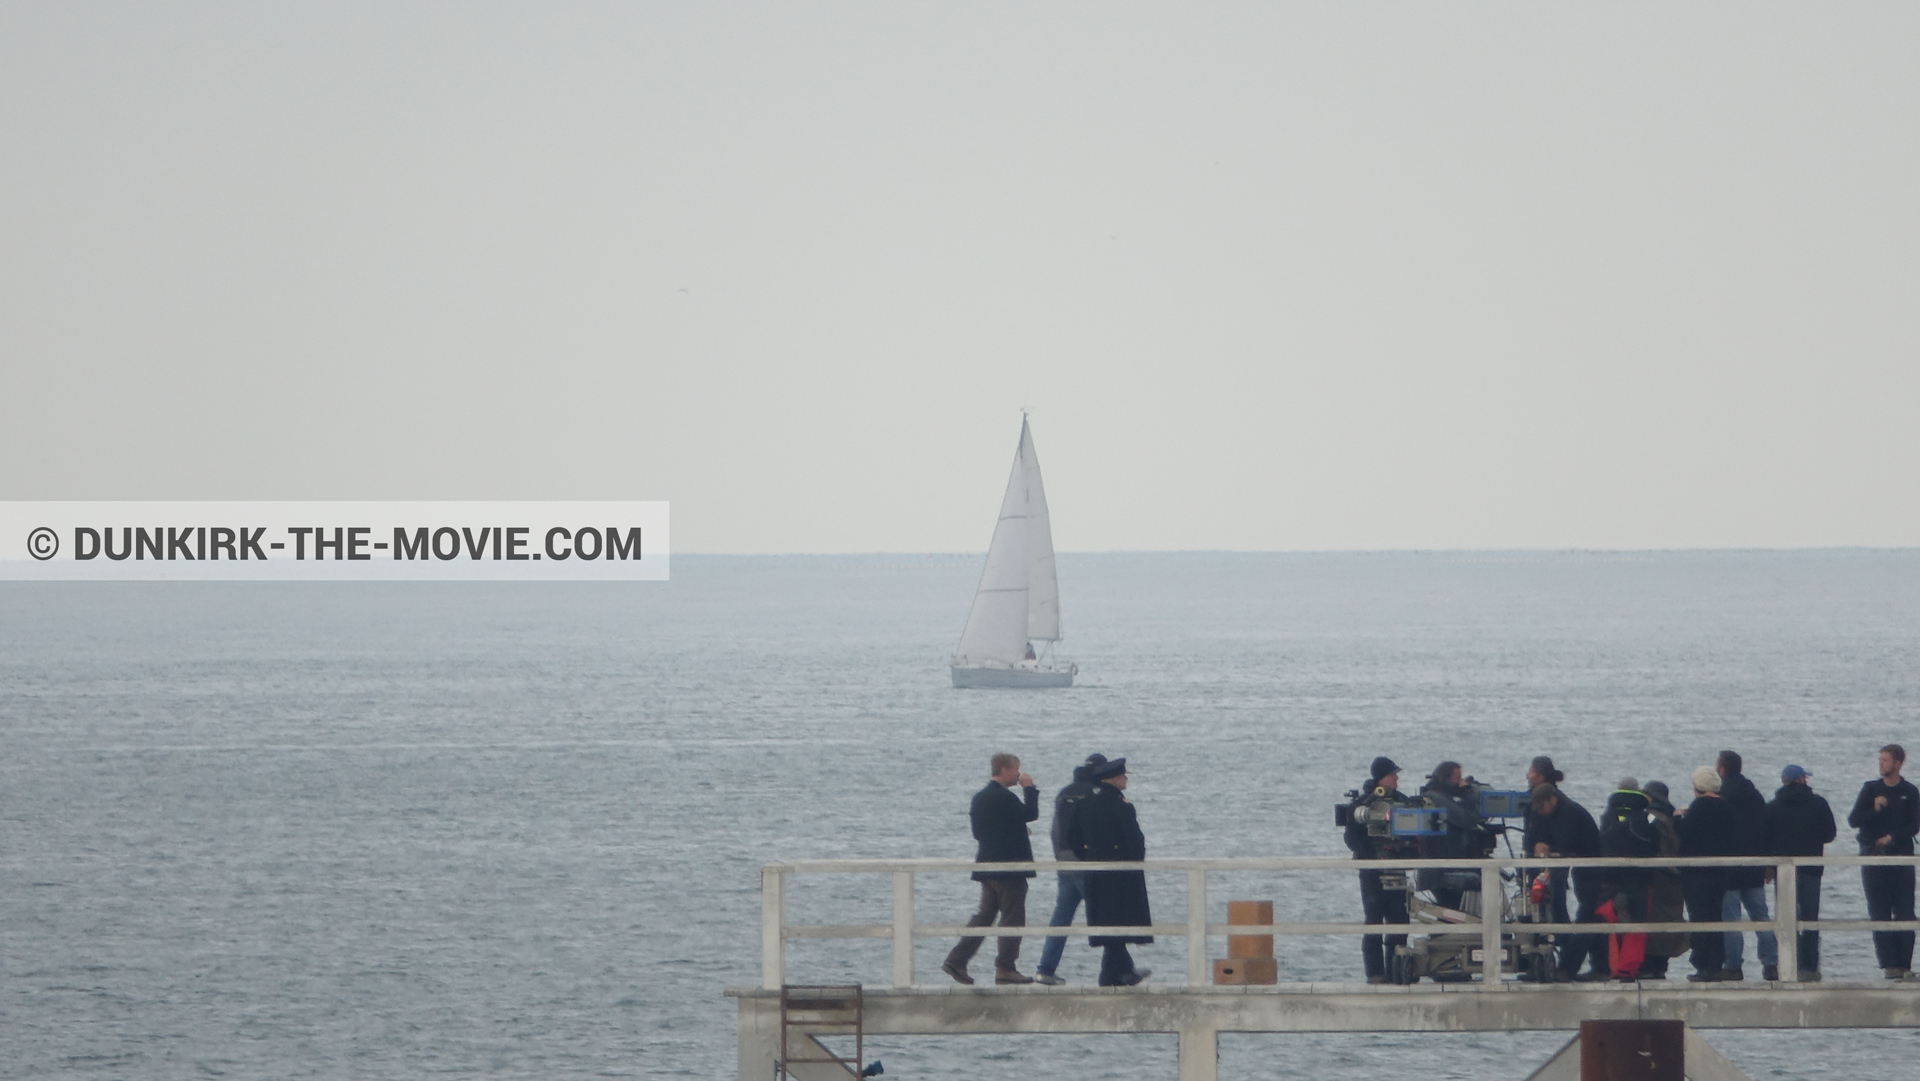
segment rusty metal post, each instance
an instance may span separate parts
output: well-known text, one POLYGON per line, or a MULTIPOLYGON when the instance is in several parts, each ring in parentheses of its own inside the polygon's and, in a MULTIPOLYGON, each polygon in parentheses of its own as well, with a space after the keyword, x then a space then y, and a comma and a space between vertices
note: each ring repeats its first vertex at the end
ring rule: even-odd
POLYGON ((1685 1022, 1677 1020, 1588 1020, 1582 1022, 1579 1036, 1581 1081, 1685 1081, 1685 1022))

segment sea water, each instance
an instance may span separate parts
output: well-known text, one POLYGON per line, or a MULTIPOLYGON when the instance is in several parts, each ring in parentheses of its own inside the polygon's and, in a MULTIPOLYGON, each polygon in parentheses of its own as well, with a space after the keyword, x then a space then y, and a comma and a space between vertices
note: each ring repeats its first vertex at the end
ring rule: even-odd
MULTIPOLYGON (((678 557, 668 584, 10 584, 0 594, 0 1076, 94 1078, 732 1077, 735 1009, 723 989, 758 984, 758 867, 808 857, 971 857, 966 808, 996 750, 1016 753, 1049 796, 1088 752, 1127 757, 1150 856, 1343 855, 1331 808, 1379 753, 1394 757, 1411 783, 1446 757, 1493 785, 1517 786, 1532 755, 1552 754, 1571 797, 1595 809, 1623 773, 1686 790, 1687 771, 1734 747, 1765 792, 1785 762, 1806 766, 1843 819, 1883 742, 1920 743, 1920 551, 1062 555, 1063 655, 1080 663, 1078 687, 1040 692, 951 690, 945 666, 979 574, 978 556, 678 557)), ((1564 1041, 1564 1034, 1222 1036, 1222 1077, 1523 1078, 1564 1041)), ((1173 1077, 1174 1037, 924 1037, 869 1040, 892 1078, 1173 1077)), ((1709 1038, 1753 1077, 1920 1078, 1920 1049, 1906 1032, 1712 1032, 1709 1038)), ((1352 874, 1215 874, 1213 896, 1274 899, 1280 919, 1358 918, 1352 874)), ((885 877, 825 876, 795 880, 789 906, 796 922, 885 922, 885 877)), ((789 949, 790 980, 889 982, 887 943, 802 941, 789 949)), ((1355 941, 1282 939, 1282 980, 1358 979, 1355 941)), ((964 876, 927 876, 918 883, 921 921, 962 922, 976 895, 964 876)), ((1866 935, 1828 934, 1823 967, 1831 979, 1876 975, 1866 935)), ((1864 916, 1856 873, 1828 874, 1823 916, 1864 916)), ((1139 950, 1156 983, 1182 979, 1185 945, 1175 938, 1139 950)), ((1184 921, 1181 876, 1154 875, 1155 919, 1184 921)), ((1075 941, 1060 974, 1091 984, 1098 955, 1075 941)), ((948 941, 920 943, 916 971, 933 984, 948 941)), ((1053 890, 1043 875, 1028 900, 1031 920, 1045 920, 1053 890)))

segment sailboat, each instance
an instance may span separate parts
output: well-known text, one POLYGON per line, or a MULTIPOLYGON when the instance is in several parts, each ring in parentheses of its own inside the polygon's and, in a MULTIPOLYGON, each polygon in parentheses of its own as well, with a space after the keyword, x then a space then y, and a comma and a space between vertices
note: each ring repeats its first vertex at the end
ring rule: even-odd
POLYGON ((955 688, 1035 688, 1070 687, 1078 665, 1057 666, 1051 659, 1051 646, 1061 638, 1058 588, 1047 503, 1027 419, 1023 416, 1019 443, 977 591, 950 667, 955 688), (1036 654, 1035 642, 1043 644, 1036 654))

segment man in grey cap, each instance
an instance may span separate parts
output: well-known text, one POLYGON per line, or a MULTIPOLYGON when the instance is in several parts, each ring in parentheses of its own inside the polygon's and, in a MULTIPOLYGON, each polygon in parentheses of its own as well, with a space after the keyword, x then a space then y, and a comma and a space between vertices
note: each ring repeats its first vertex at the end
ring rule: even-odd
MULTIPOLYGON (((1764 852, 1778 856, 1822 856, 1826 845, 1837 837, 1837 825, 1828 802, 1809 788, 1810 773, 1798 764, 1790 764, 1781 771, 1781 786, 1766 807, 1763 822, 1764 852)), ((1823 866, 1798 866, 1794 892, 1798 906, 1798 920, 1818 920, 1823 866)), ((1799 934, 1796 957, 1800 981, 1820 981, 1819 931, 1806 929, 1799 934)), ((1777 970, 1765 974, 1769 980, 1778 978, 1777 970)))
MULTIPOLYGON (((1051 832, 1052 850, 1056 861, 1077 861, 1069 836, 1074 813, 1080 803, 1094 794, 1099 782, 1093 779, 1093 773, 1109 761, 1103 754, 1094 753, 1073 770, 1072 783, 1062 788, 1056 796, 1051 832)), ((1085 897, 1085 874, 1060 870, 1058 876, 1056 903, 1049 926, 1070 926, 1085 897)), ((1050 936, 1045 941, 1034 979, 1043 985, 1056 986, 1067 982, 1056 974, 1067 941, 1065 936, 1050 936)))

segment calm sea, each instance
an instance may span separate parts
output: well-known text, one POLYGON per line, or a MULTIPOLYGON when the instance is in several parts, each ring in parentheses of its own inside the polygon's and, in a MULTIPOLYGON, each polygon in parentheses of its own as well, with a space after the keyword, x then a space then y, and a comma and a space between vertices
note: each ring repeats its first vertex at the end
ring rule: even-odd
MULTIPOLYGON (((0 1076, 131 1078, 732 1077, 733 1012, 723 988, 757 983, 757 869, 764 860, 830 856, 971 856, 964 810, 994 751, 1013 750, 1050 792, 1088 752, 1127 756, 1151 856, 1343 853, 1329 807, 1384 752, 1417 774, 1450 757, 1483 780, 1514 785, 1531 755, 1552 753, 1573 797, 1597 807, 1620 774, 1681 782, 1723 746, 1741 750, 1764 789, 1786 761, 1805 765, 1842 814, 1885 741, 1920 747, 1920 551, 1061 556, 1067 656, 1081 663, 1081 687, 1057 692, 952 691, 944 668, 979 574, 977 556, 679 557, 666 584, 2 584, 0 596, 0 1076)), ((1224 1036, 1223 1077, 1524 1078, 1564 1037, 1543 1035, 1414 1037, 1224 1036)), ((875 1040, 889 1077, 1173 1077, 1173 1037, 875 1040)), ((1920 1078, 1920 1050, 1907 1032, 1713 1034, 1751 1077, 1920 1078)), ((1358 891, 1346 874, 1216 876, 1216 896, 1272 897, 1283 918, 1352 917, 1358 891)), ((824 877, 795 887, 794 917, 840 923, 885 918, 886 882, 824 877)), ((886 943, 803 943, 791 952, 792 979, 887 981, 886 943)), ((1350 978, 1360 967, 1353 942, 1285 944, 1282 979, 1350 978)), ((960 921, 974 894, 960 877, 921 882, 921 919, 960 921)), ((1865 936, 1829 935, 1825 968, 1833 978, 1872 974, 1865 936)), ((1864 915, 1856 876, 1829 875, 1827 915, 1864 915)), ((1143 949, 1141 961, 1178 980, 1178 940, 1143 949)), ((1154 879, 1158 918, 1182 920, 1179 882, 1154 879)), ((1074 944, 1061 974, 1090 983, 1096 954, 1074 944)), ((921 979, 937 978, 942 941, 921 948, 921 979)), ((1043 879, 1030 904, 1043 917, 1052 895, 1043 879)))

